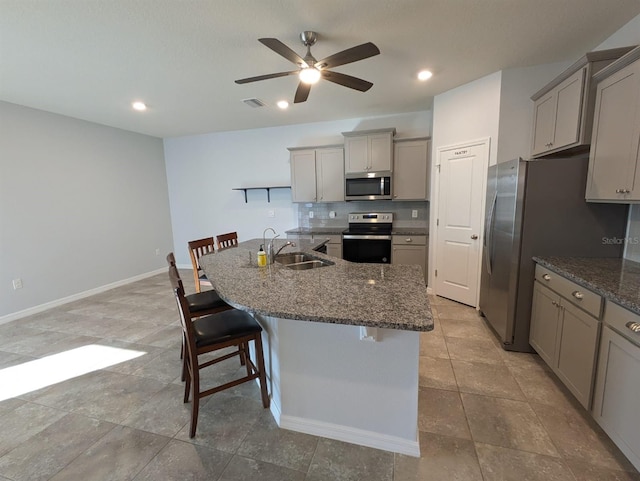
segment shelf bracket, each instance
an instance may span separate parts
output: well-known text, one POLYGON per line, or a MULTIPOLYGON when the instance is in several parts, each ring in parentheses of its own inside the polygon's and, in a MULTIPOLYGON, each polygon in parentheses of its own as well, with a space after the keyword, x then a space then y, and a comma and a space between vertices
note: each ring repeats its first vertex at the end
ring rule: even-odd
POLYGON ((231 190, 239 190, 244 192, 245 203, 248 203, 248 199, 247 192, 249 190, 266 190, 267 194, 267 199, 270 204, 270 190, 273 189, 282 189, 291 188, 291 186, 265 186, 263 187, 250 187, 234 188, 231 190))

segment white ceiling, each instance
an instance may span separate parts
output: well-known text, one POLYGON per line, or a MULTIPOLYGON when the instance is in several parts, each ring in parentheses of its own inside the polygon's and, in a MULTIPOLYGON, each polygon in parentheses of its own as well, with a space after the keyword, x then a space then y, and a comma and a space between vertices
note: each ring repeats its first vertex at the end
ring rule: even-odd
POLYGON ((0 0, 0 99, 6 101, 151 135, 165 137, 407 112, 429 109, 434 95, 502 69, 577 59, 640 13, 639 0, 192 0, 0 0), (278 99, 292 100, 298 82, 295 75, 237 86, 235 79, 295 69, 294 65, 256 41, 262 37, 276 37, 304 57, 305 49, 297 37, 302 30, 317 30, 320 40, 311 50, 316 60, 367 41, 377 44, 382 54, 334 69, 375 83, 366 94, 322 80, 312 88, 309 100, 283 111, 274 106, 278 99), (130 102, 137 99, 145 101, 150 109, 143 114, 131 111, 130 102), (421 68, 430 68, 435 76, 424 84, 414 78, 421 68), (240 101, 255 96, 268 105, 254 110, 240 101))

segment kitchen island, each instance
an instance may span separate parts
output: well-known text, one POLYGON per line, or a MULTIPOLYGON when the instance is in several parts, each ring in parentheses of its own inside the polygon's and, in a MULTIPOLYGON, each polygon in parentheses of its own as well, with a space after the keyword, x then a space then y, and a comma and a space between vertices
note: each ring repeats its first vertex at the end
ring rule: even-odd
MULTIPOLYGON (((263 339, 272 413, 280 427, 390 451, 419 456, 417 420, 419 332, 433 330, 433 320, 420 268, 416 266, 377 264, 356 264, 314 252, 322 242, 299 240, 297 247, 287 247, 283 252, 305 252, 333 264, 306 270, 294 270, 277 263, 262 267, 257 266, 256 255, 262 240, 256 239, 202 258, 201 265, 221 297, 235 307, 252 313, 264 328, 263 339)), ((277 241, 278 247, 285 241, 277 241)))

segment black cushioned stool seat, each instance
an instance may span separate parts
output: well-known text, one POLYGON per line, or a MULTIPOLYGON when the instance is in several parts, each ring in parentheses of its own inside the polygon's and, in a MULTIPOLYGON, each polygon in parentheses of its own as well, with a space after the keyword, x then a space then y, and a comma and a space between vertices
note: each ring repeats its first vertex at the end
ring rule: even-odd
POLYGON ((212 344, 230 341, 236 338, 245 336, 250 333, 263 331, 261 327, 254 319, 251 315, 244 311, 232 309, 208 316, 198 318, 193 321, 193 327, 196 345, 198 347, 203 347, 212 344))

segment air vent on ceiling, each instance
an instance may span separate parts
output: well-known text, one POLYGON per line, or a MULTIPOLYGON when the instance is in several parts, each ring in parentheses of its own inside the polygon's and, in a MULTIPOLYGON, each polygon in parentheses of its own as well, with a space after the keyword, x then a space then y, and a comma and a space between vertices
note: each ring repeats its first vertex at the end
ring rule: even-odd
POLYGON ((249 106, 253 108, 256 108, 263 107, 266 105, 262 100, 255 98, 251 98, 247 99, 243 99, 242 101, 249 106))

